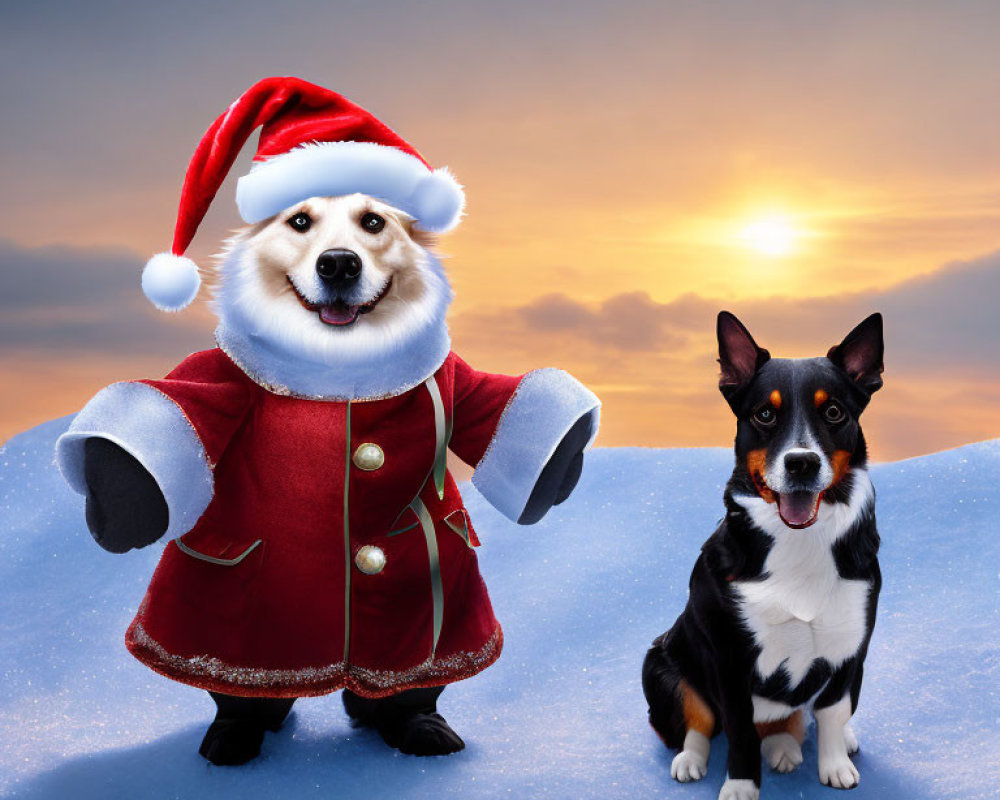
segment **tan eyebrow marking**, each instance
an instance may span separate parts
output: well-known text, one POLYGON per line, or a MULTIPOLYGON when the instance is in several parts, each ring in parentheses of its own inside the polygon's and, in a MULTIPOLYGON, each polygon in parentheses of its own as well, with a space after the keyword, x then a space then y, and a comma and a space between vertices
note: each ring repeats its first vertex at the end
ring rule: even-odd
POLYGON ((770 393, 769 400, 772 406, 776 409, 780 409, 782 402, 782 398, 781 394, 779 390, 775 389, 770 393))
POLYGON ((826 403, 829 398, 828 393, 822 389, 817 389, 814 395, 814 403, 817 408, 821 406, 826 403))

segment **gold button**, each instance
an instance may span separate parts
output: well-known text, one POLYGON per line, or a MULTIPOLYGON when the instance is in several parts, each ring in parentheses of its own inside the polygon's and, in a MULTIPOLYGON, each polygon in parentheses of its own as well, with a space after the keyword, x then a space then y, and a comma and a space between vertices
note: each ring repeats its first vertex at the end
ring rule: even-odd
POLYGON ((383 550, 377 546, 369 545, 365 545, 359 549, 355 557, 355 562, 358 569, 363 573, 369 575, 373 575, 377 574, 383 570, 386 564, 386 557, 383 550))
POLYGON ((383 464, 385 459, 383 450, 377 444, 371 443, 363 443, 356 449, 352 459, 355 465, 360 469, 366 471, 374 471, 379 469, 383 464))

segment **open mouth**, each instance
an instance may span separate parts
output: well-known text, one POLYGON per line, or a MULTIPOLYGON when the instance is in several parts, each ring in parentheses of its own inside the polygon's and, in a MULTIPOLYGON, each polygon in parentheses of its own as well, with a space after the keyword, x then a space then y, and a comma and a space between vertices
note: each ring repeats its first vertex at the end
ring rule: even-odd
POLYGON ((776 493, 778 510, 779 515, 784 523, 792 529, 804 529, 815 523, 818 515, 818 510, 824 492, 794 491, 785 493, 776 493))
POLYGON ((362 315, 371 312, 388 293, 393 285, 391 277, 373 299, 363 304, 349 305, 339 300, 327 304, 313 303, 304 297, 292 281, 290 277, 286 276, 288 282, 301 305, 309 311, 318 314, 321 321, 326 324, 337 327, 344 327, 352 324, 362 315))

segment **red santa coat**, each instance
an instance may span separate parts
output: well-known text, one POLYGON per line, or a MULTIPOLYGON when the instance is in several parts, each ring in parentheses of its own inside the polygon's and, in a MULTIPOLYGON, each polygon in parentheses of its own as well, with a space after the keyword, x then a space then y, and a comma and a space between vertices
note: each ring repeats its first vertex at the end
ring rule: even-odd
POLYGON ((476 372, 452 352, 425 383, 395 396, 369 401, 322 401, 277 394, 255 383, 218 348, 191 355, 163 380, 111 385, 91 402, 60 441, 57 459, 71 485, 84 492, 80 445, 88 436, 104 436, 127 448, 154 475, 167 501, 172 535, 126 638, 128 650, 154 670, 193 686, 238 696, 315 696, 345 687, 368 698, 463 679, 488 667, 500 654, 503 636, 479 572, 474 547, 479 543, 454 481, 444 467, 445 447, 488 474, 480 489, 510 516, 515 515, 560 437, 582 413, 596 413, 596 398, 566 374, 553 369, 535 380, 476 372), (520 441, 534 433, 541 441, 520 441))

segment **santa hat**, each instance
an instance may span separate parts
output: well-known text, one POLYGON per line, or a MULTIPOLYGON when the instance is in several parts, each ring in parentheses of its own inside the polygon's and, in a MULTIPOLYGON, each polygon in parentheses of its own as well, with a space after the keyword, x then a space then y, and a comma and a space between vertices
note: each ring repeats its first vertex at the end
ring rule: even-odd
POLYGON ((239 213, 247 224, 257 223, 309 197, 362 193, 378 198, 412 216, 423 230, 442 233, 458 225, 464 205, 464 191, 446 168, 434 170, 414 148, 367 111, 334 92, 296 78, 276 77, 262 80, 245 92, 215 121, 202 138, 189 165, 182 190, 171 253, 158 253, 147 262, 142 277, 143 291, 152 303, 164 311, 179 311, 195 298, 201 282, 196 264, 184 255, 218 190, 244 144, 258 125, 261 131, 253 168, 238 181, 236 196, 239 213))

